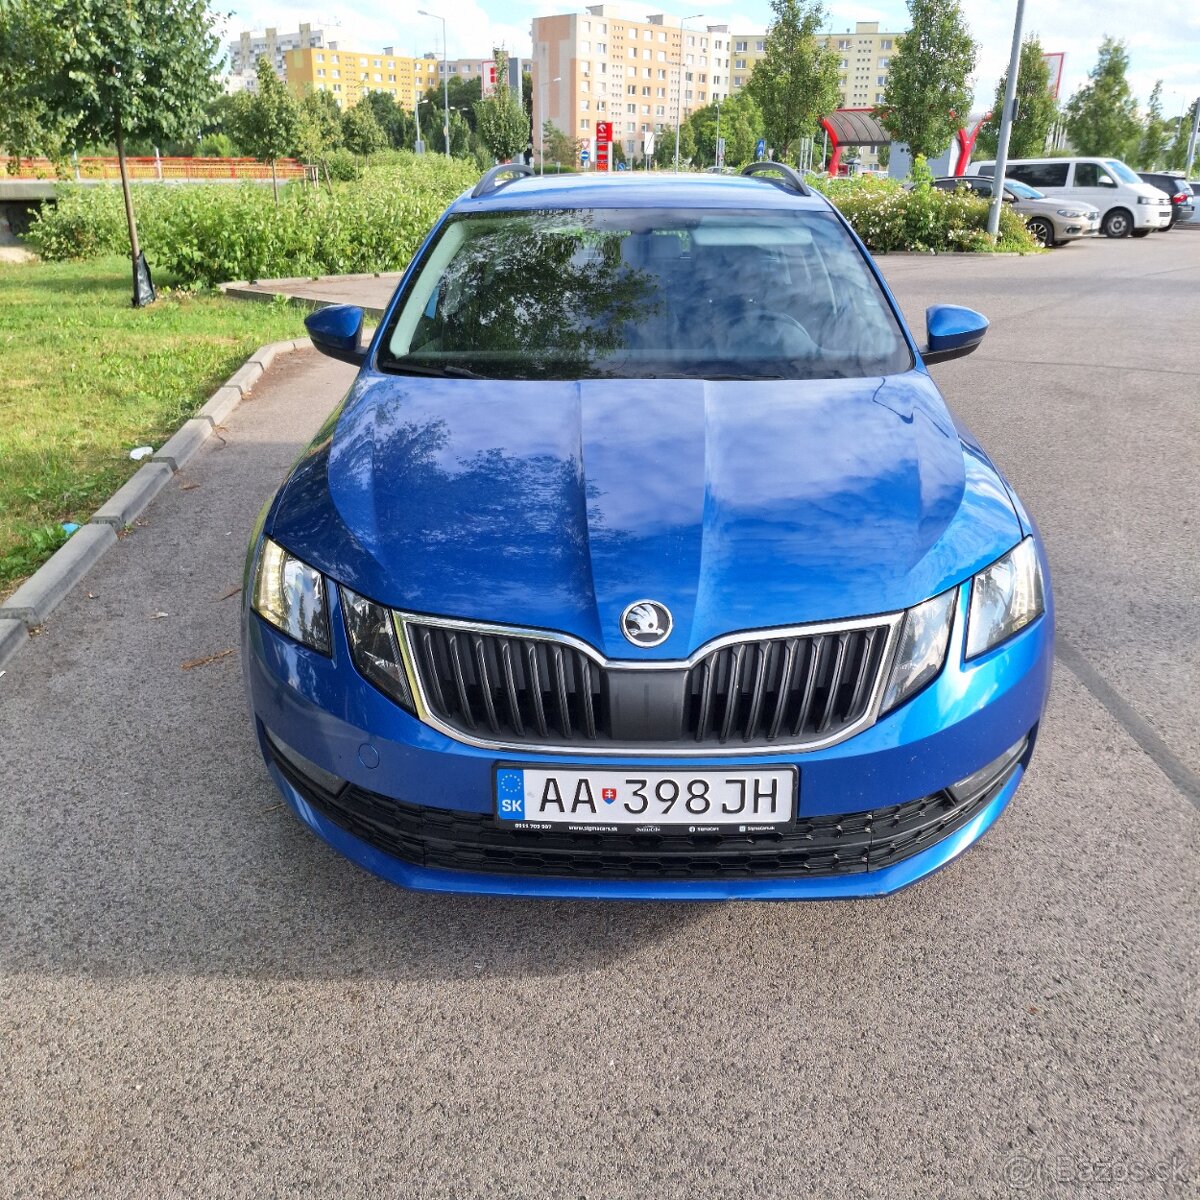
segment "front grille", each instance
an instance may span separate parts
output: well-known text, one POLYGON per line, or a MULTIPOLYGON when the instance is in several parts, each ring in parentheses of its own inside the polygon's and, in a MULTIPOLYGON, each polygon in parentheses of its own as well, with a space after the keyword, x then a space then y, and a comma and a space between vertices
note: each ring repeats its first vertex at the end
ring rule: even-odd
POLYGON ((864 724, 871 716, 880 675, 887 660, 894 617, 881 622, 729 639, 689 663, 635 664, 605 661, 577 644, 548 635, 405 618, 412 659, 429 716, 456 736, 499 746, 612 748, 682 747, 777 748, 829 743, 864 724))
POLYGON ((1010 771, 984 792, 958 802, 947 790, 904 804, 862 812, 800 818, 786 831, 763 835, 635 834, 592 834, 512 830, 488 814, 426 807, 402 802, 348 785, 335 794, 316 784, 280 753, 273 754, 277 767, 315 809, 345 831, 392 857, 418 866, 494 874, 606 879, 694 879, 825 876, 874 871, 911 857, 960 829, 996 795, 1010 771))

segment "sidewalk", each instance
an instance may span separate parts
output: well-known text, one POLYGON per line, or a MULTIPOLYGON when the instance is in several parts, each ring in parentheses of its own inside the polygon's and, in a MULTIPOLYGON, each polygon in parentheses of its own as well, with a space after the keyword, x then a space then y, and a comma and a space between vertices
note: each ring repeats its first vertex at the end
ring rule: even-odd
POLYGON ((356 304, 362 306, 368 317, 380 318, 401 277, 400 271, 391 273, 289 278, 220 284, 220 290, 231 297, 266 301, 284 297, 298 304, 315 309, 337 304, 356 304))

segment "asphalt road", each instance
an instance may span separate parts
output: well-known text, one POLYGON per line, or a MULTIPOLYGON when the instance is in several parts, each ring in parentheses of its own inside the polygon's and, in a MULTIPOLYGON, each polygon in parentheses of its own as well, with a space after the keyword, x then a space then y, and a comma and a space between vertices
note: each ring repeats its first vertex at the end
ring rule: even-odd
POLYGON ((253 747, 235 654, 184 670, 181 664, 235 647, 241 557, 256 512, 352 375, 308 352, 281 365, 56 614, 0 682, 0 1196, 198 1197, 236 1195, 495 1198, 852 1197, 1194 1197, 1200 1187, 1198 966, 1200 606, 1200 432, 1194 291, 1200 235, 1182 230, 1141 242, 1080 244, 1037 259, 889 258, 884 267, 911 318, 935 299, 978 306, 995 324, 977 355, 937 369, 940 383, 1021 491, 1049 541, 1064 647, 1035 764, 1011 809, 985 840, 940 874, 889 900, 808 905, 654 905, 527 902, 405 894, 362 873, 307 834, 279 803, 253 747))

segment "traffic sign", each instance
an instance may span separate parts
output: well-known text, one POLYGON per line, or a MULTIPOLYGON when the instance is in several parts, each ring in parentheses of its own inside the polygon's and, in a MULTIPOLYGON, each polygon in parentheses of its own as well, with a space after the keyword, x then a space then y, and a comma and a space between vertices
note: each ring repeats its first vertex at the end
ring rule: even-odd
POLYGON ((716 138, 716 159, 715 166, 724 168, 725 163, 726 140, 724 137, 716 138))
POLYGON ((761 138, 756 142, 755 153, 756 160, 761 161, 765 158, 766 150, 766 143, 765 138, 761 138))
POLYGON ((590 154, 589 150, 585 148, 581 150, 580 154, 580 158, 582 163, 587 163, 590 159, 590 154))

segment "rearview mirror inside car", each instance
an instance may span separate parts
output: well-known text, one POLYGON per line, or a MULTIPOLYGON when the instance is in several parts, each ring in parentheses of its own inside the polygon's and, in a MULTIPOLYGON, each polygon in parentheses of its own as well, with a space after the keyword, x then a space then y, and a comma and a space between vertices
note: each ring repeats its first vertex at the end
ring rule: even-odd
POLYGON ((926 312, 927 336, 927 346, 920 351, 926 365, 964 356, 974 351, 982 340, 989 326, 987 318, 972 309, 953 305, 939 305, 929 307, 926 312))
POLYGON ((364 313, 362 307, 347 305, 333 305, 314 312, 305 318, 305 325, 314 347, 324 354, 353 365, 361 365, 366 356, 366 349, 361 343, 361 335, 364 319, 364 313))

